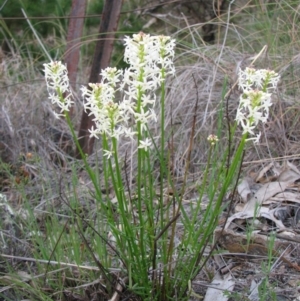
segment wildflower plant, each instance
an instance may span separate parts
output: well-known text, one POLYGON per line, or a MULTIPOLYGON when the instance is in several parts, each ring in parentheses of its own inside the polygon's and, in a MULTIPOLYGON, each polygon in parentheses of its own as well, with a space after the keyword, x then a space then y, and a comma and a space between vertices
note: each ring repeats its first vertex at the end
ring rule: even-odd
MULTIPOLYGON (((210 146, 209 158, 203 177, 203 183, 199 189, 199 198, 190 216, 182 204, 184 188, 180 196, 176 191, 174 183, 166 162, 164 124, 165 86, 167 76, 175 76, 174 59, 175 40, 165 36, 151 36, 142 32, 125 38, 125 48, 124 61, 129 64, 125 72, 112 67, 101 71, 101 83, 91 83, 86 87, 80 88, 84 99, 84 109, 92 115, 95 126, 90 129, 90 135, 102 141, 102 164, 106 187, 113 186, 116 202, 100 190, 97 174, 89 164, 80 147, 68 114, 72 101, 65 65, 60 62, 51 62, 45 65, 45 75, 50 100, 61 108, 59 116, 65 116, 94 187, 100 213, 106 217, 106 223, 102 233, 104 242, 112 248, 125 275, 128 280, 127 287, 146 300, 166 300, 172 298, 183 300, 188 297, 187 292, 190 283, 205 263, 202 257, 205 248, 210 241, 222 210, 222 201, 229 187, 237 175, 237 171, 242 159, 242 153, 249 135, 254 135, 258 123, 267 121, 271 99, 271 94, 276 87, 279 77, 273 71, 248 69, 239 73, 239 83, 242 93, 235 123, 243 127, 243 138, 223 179, 222 174, 226 164, 225 154, 220 166, 216 163, 218 158, 214 153, 219 140, 217 135, 210 135, 207 139, 210 146), (123 177, 118 146, 121 138, 136 141, 137 170, 133 186, 123 177), (157 121, 157 114, 154 109, 158 99, 160 110, 160 144, 156 146, 148 126, 149 122, 157 121), (204 193, 208 194, 209 201, 206 210, 200 220, 201 203, 204 193), (180 216, 183 232, 181 240, 177 239, 176 224, 180 216), (160 165, 158 181, 154 175, 153 153, 160 165), (165 195, 164 190, 170 186, 175 194, 171 197, 165 195), (159 186, 159 194, 155 188, 159 186)), ((98 257, 102 254, 109 256, 107 252, 98 252, 96 246, 94 250, 98 257)), ((106 258, 98 258, 102 262, 108 262, 106 258)))

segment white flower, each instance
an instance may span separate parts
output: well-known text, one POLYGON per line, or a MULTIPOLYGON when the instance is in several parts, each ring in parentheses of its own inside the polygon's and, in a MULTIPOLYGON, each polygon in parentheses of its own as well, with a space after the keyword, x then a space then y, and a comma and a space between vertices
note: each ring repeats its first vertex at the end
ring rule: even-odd
POLYGON ((103 155, 109 159, 112 157, 113 153, 112 151, 107 150, 103 150, 104 154, 103 155))
POLYGON ((261 132, 259 132, 256 136, 255 138, 252 138, 254 143, 256 144, 259 143, 261 135, 261 132))
POLYGON ((90 136, 91 137, 96 137, 94 138, 99 139, 99 132, 97 128, 93 128, 95 127, 93 125, 90 130, 89 128, 90 136))
POLYGON ((143 106, 146 106, 150 104, 150 105, 154 105, 156 100, 156 96, 153 94, 152 96, 150 93, 146 95, 145 93, 142 97, 142 100, 143 106))
POLYGON ((138 148, 140 149, 144 149, 146 151, 148 150, 148 146, 149 148, 152 144, 151 140, 148 138, 147 137, 144 141, 142 140, 139 141, 140 144, 139 144, 138 148))
POLYGON ((256 125, 252 125, 254 124, 248 119, 246 118, 239 121, 239 122, 243 129, 243 134, 249 133, 249 134, 253 135, 255 134, 254 131, 255 127, 256 129, 256 125))
POLYGON ((121 77, 123 73, 122 71, 117 69, 118 68, 113 68, 107 67, 106 69, 102 70, 100 74, 102 78, 102 82, 105 82, 112 86, 112 87, 116 87, 116 86, 120 81, 120 77, 121 77))
POLYGON ((135 119, 137 122, 141 122, 143 124, 147 124, 147 122, 150 116, 151 116, 149 112, 150 111, 145 111, 143 107, 140 110, 140 112, 135 112, 134 117, 135 115, 135 119))
POLYGON ((137 132, 132 130, 131 128, 124 128, 124 136, 128 138, 133 139, 135 135, 136 137, 137 133, 137 132))

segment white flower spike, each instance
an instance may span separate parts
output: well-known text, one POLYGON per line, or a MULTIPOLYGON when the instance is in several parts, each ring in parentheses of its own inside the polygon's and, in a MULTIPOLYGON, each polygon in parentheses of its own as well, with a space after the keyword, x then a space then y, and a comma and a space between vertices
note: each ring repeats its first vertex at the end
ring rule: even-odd
POLYGON ((270 106, 272 106, 271 95, 276 88, 280 78, 278 74, 273 71, 263 69, 259 70, 247 67, 244 71, 242 70, 239 71, 239 86, 242 91, 236 117, 237 123, 243 127, 243 135, 247 133, 257 137, 246 139, 251 140, 258 144, 260 137, 260 133, 256 135, 254 131, 259 122, 265 123, 268 119, 270 106))
MULTIPOLYGON (((73 103, 72 99, 72 94, 69 85, 69 81, 66 66, 59 61, 53 61, 47 64, 44 64, 44 70, 47 87, 49 95, 49 99, 50 99, 52 103, 57 105, 61 108, 60 113, 64 113, 69 111, 73 103)), ((56 114, 57 117, 65 115, 63 114, 56 114)))

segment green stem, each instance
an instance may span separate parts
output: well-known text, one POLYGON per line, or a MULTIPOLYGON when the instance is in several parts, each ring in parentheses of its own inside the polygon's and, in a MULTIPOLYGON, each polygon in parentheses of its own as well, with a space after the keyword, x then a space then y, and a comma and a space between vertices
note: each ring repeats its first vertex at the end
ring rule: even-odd
MULTIPOLYGON (((142 188, 142 167, 144 151, 143 149, 138 148, 138 159, 137 190, 138 202, 137 206, 139 219, 139 226, 137 230, 137 237, 139 244, 139 249, 140 247, 139 253, 141 254, 141 258, 138 259, 139 262, 143 267, 142 275, 145 275, 145 270, 147 269, 146 260, 146 256, 144 238, 144 233, 145 229, 143 213, 143 208, 142 203, 143 205, 142 188)), ((143 92, 141 88, 139 88, 137 102, 137 113, 141 113, 142 102, 142 98, 143 92)), ((142 136, 141 121, 137 121, 137 126, 138 146, 139 146, 142 139, 142 136)))
MULTIPOLYGON (((165 81, 163 80, 161 87, 161 123, 160 128, 161 126, 161 134, 160 132, 161 138, 160 146, 161 151, 160 156, 160 210, 161 214, 160 219, 161 224, 161 228, 162 230, 164 225, 163 212, 163 193, 165 166, 164 150, 165 146, 164 124, 165 122, 164 118, 165 104, 165 81)), ((163 69, 162 72, 163 74, 163 69)))
POLYGON ((71 131, 71 134, 75 142, 75 144, 77 148, 78 149, 85 166, 86 170, 87 171, 90 178, 96 191, 97 200, 101 200, 99 201, 102 202, 102 193, 99 186, 97 182, 97 179, 94 173, 87 160, 87 156, 83 152, 80 145, 74 130, 70 117, 68 112, 64 112, 64 115, 66 119, 68 125, 71 131))

